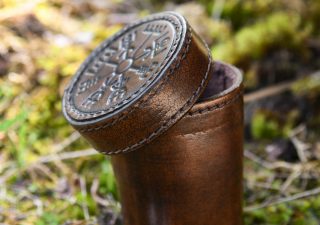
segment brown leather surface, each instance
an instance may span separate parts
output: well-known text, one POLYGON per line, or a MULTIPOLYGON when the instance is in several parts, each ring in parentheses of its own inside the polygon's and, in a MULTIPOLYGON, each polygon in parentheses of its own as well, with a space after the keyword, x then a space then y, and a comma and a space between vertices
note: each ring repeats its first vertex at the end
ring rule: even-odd
MULTIPOLYGON (((243 112, 242 87, 240 86, 234 90, 221 96, 195 104, 185 116, 166 132, 138 150, 129 153, 112 156, 112 162, 119 188, 125 225, 242 225, 242 168, 243 134, 243 112)), ((229 66, 219 64, 215 72, 222 66, 229 66)), ((227 72, 233 71, 229 67, 227 72)))
MULTIPOLYGON (((149 17, 130 26, 97 48, 80 69, 64 96, 63 104, 64 114, 71 125, 81 133, 94 148, 105 154, 117 154, 132 151, 151 141, 171 127, 193 106, 205 88, 212 72, 210 51, 181 16, 171 13, 163 13, 149 17), (96 67, 95 58, 101 59, 101 52, 111 44, 120 42, 117 38, 127 34, 137 33, 142 34, 156 19, 158 25, 169 20, 176 24, 176 34, 173 38, 177 42, 177 46, 171 45, 168 58, 164 63, 163 67, 159 67, 156 77, 150 87, 136 86, 143 84, 128 83, 125 89, 141 89, 141 95, 133 99, 129 92, 122 100, 116 99, 115 105, 107 105, 104 96, 112 96, 109 88, 104 86, 104 81, 91 81, 93 85, 82 91, 81 81, 88 82, 84 77, 98 76, 108 76, 112 71, 103 72, 103 68, 109 68, 115 59, 100 61, 103 66, 92 75, 90 71, 91 66, 96 67), (94 102, 85 102, 97 91, 103 94, 102 98, 94 102), (129 103, 125 98, 131 98, 129 103)), ((125 70, 129 61, 126 59, 116 63, 115 74, 119 70, 125 70)), ((142 61, 137 60, 137 64, 146 65, 152 64, 152 56, 142 61)), ((143 41, 137 40, 131 44, 139 47, 143 41)), ((128 73, 127 78, 135 79, 136 75, 128 73)), ((115 54, 123 54, 120 47, 115 54)))
POLYGON ((220 62, 212 62, 209 49, 193 31, 184 18, 174 13, 169 12, 154 15, 131 25, 104 42, 89 57, 80 68, 64 95, 63 102, 64 114, 70 124, 86 138, 94 148, 105 154, 113 154, 111 158, 120 193, 125 225, 241 225, 242 183, 243 107, 242 96, 241 75, 238 70, 231 66, 220 62), (144 68, 151 65, 157 65, 145 74, 144 68), (135 56, 136 52, 146 56, 141 58, 135 56))

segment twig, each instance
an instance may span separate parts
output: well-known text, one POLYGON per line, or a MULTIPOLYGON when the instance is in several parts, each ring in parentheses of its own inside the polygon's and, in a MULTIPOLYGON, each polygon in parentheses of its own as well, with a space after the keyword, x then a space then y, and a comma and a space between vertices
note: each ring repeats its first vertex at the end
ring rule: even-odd
POLYGON ((65 152, 58 154, 52 154, 45 156, 40 157, 36 163, 47 163, 52 162, 58 160, 65 160, 77 158, 89 156, 96 155, 99 153, 96 150, 92 149, 85 149, 87 150, 82 150, 69 152, 65 152))
POLYGON ((282 193, 286 193, 285 192, 287 189, 292 183, 292 182, 302 174, 302 172, 299 168, 299 170, 294 170, 289 176, 283 184, 282 184, 280 192, 282 193))
POLYGON ((296 81, 296 80, 288 82, 287 82, 274 85, 262 89, 248 94, 244 95, 244 102, 247 103, 252 102, 268 97, 281 93, 285 91, 289 90, 296 81))
POLYGON ((298 156, 301 162, 307 162, 308 160, 308 158, 306 154, 306 151, 311 148, 311 145, 307 144, 303 142, 297 138, 298 135, 306 130, 305 124, 304 126, 303 124, 299 126, 292 130, 289 136, 291 141, 295 147, 297 151, 298 156))
POLYGON ((281 161, 273 162, 271 163, 260 158, 256 155, 250 151, 248 150, 244 150, 244 156, 253 161, 266 168, 271 170, 274 169, 283 168, 287 169, 292 170, 297 166, 300 166, 297 164, 291 164, 281 161))
POLYGON ((67 147, 69 146, 74 142, 80 138, 80 134, 77 132, 73 132, 70 136, 62 141, 62 142, 55 145, 54 146, 54 151, 52 152, 56 153, 59 152, 63 150, 67 147))
MULTIPOLYGON (((37 164, 49 163, 52 162, 71 159, 77 158, 90 156, 94 155, 98 155, 97 151, 93 149, 85 149, 87 150, 83 150, 68 152, 66 152, 58 154, 52 154, 45 156, 40 157, 36 162, 29 166, 33 167, 38 165, 37 164)), ((19 169, 16 165, 10 169, 7 170, 0 178, 0 185, 4 183, 11 177, 17 173, 17 170, 21 172, 31 167, 29 167, 21 169, 19 169)))
POLYGON ((0 185, 4 184, 7 180, 8 179, 14 175, 18 170, 17 166, 15 164, 15 166, 9 169, 5 172, 3 176, 0 177, 0 185))
MULTIPOLYGON (((43 164, 34 164, 33 167, 30 167, 26 170, 30 171, 34 168, 38 170, 48 177, 49 179, 50 177, 50 180, 54 181, 58 180, 58 179, 57 175, 50 170, 50 168, 49 168, 43 164)), ((36 178, 33 179, 36 180, 36 178)))
MULTIPOLYGON (((244 102, 247 103, 253 102, 261 99, 276 95, 288 90, 289 90, 298 82, 305 78, 298 78, 298 79, 278 84, 273 85, 259 90, 252 93, 246 94, 244 96, 244 102)), ((310 74, 309 77, 319 77, 320 75, 320 70, 318 71, 316 71, 310 74)))
POLYGON ((245 151, 244 149, 244 156, 262 166, 268 169, 270 169, 272 167, 271 163, 268 162, 260 158, 250 151, 246 149, 245 151))
POLYGON ((298 155, 299 158, 301 162, 307 162, 308 160, 308 159, 305 152, 309 149, 310 149, 311 145, 304 143, 301 141, 296 137, 290 137, 291 141, 295 147, 297 151, 298 155))
POLYGON ((87 197, 86 182, 84 177, 80 176, 79 180, 80 182, 80 186, 82 197, 83 198, 81 202, 82 210, 83 208, 84 218, 87 220, 91 219, 90 218, 87 202, 87 197))
POLYGON ((94 179, 91 187, 91 194, 94 200, 99 204, 105 207, 110 207, 111 205, 111 203, 106 199, 101 198, 97 193, 99 185, 99 181, 98 179, 94 179))
POLYGON ((270 202, 266 202, 261 204, 245 207, 243 211, 248 212, 264 208, 288 202, 300 199, 309 197, 320 194, 320 187, 317 188, 296 194, 284 198, 280 198, 274 201, 270 202))

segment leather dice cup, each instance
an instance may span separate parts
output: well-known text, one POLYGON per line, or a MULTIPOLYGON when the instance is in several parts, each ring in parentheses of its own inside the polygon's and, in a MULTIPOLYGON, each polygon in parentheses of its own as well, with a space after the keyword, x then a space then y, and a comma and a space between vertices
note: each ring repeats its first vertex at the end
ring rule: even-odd
POLYGON ((210 51, 204 42, 193 30, 184 18, 177 13, 165 12, 147 17, 128 26, 105 41, 93 51, 81 66, 66 90, 63 99, 63 113, 70 124, 96 149, 104 154, 112 155, 111 159, 119 190, 125 225, 241 225, 242 183, 243 109, 242 92, 242 76, 238 69, 225 63, 212 60, 210 51))

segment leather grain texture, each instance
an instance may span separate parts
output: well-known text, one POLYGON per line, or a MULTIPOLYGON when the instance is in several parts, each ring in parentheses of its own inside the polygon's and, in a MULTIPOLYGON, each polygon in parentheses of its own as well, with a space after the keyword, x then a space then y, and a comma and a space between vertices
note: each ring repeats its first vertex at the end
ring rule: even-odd
POLYGON ((96 49, 79 70, 66 92, 63 99, 64 114, 71 125, 81 133, 94 148, 105 154, 117 154, 132 151, 151 141, 171 127, 193 106, 204 90, 210 78, 208 74, 212 74, 212 63, 210 51, 204 42, 197 36, 183 17, 177 14, 169 12, 167 13, 157 14, 135 23, 126 28, 96 49), (156 55, 162 63, 155 71, 149 73, 149 78, 141 84, 141 80, 146 79, 139 74, 130 72, 138 66, 153 65, 155 56, 149 55, 144 59, 133 58, 127 56, 122 59, 123 55, 130 55, 130 48, 123 50, 121 39, 129 36, 138 36, 129 44, 134 50, 135 46, 146 46, 144 50, 137 48, 141 55, 153 46, 161 52, 156 55), (160 34, 168 38, 161 41, 172 44, 161 48, 161 44, 150 40, 146 32, 150 32, 150 26, 154 26, 155 37, 159 40, 159 26, 166 27, 160 34), (102 58, 110 52, 110 44, 119 42, 120 46, 111 57, 102 58), (118 79, 115 84, 109 84, 109 78, 114 80, 114 76, 118 79), (90 83, 89 88, 83 88, 83 82, 90 83), (99 64, 99 69, 94 69, 94 73, 89 72, 99 64), (102 75, 107 80, 99 79, 102 75), (87 81, 87 77, 95 77, 87 81), (129 80, 137 80, 130 84, 129 80), (115 68, 111 69, 111 63, 115 68), (154 79, 148 83, 150 78, 154 79), (144 34, 144 37, 138 35, 144 34), (159 57, 164 54, 163 58, 159 57))
POLYGON ((207 100, 194 105, 188 113, 171 128, 150 143, 145 145, 137 151, 113 156, 112 161, 120 192, 125 225, 242 225, 242 169, 243 137, 243 112, 242 85, 228 93, 211 100, 207 100))
POLYGON ((88 58, 80 68, 65 93, 63 100, 64 114, 70 124, 96 149, 105 154, 112 155, 111 159, 119 188, 125 225, 241 225, 242 199, 243 104, 242 97, 241 73, 232 66, 212 60, 210 51, 204 42, 197 36, 184 18, 176 13, 168 12, 151 16, 132 24, 101 44, 88 58))

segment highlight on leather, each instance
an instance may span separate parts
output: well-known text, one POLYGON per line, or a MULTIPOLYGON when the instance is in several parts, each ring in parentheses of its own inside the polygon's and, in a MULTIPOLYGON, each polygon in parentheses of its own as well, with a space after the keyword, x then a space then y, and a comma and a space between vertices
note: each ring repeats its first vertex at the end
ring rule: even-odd
POLYGON ((196 102, 188 112, 168 130, 136 151, 112 156, 111 158, 121 198, 124 225, 174 225, 178 224, 187 225, 242 225, 242 168, 243 146, 243 120, 242 75, 239 70, 228 64, 220 62, 214 62, 214 69, 211 75, 213 80, 218 78, 219 82, 209 82, 206 98, 196 102))
POLYGON ((111 160, 119 190, 124 220, 124 225, 241 225, 242 201, 243 108, 242 91, 242 73, 231 65, 213 60, 210 51, 205 43, 193 30, 183 17, 173 12, 166 12, 147 17, 128 26, 97 47, 81 66, 65 92, 63 100, 63 112, 70 124, 96 149, 104 154, 112 155, 111 160))
POLYGON ((129 25, 104 42, 94 50, 81 66, 73 78, 63 97, 63 111, 66 118, 71 125, 81 133, 94 148, 105 154, 119 154, 135 150, 148 143, 166 131, 188 112, 206 87, 213 69, 210 51, 205 43, 193 30, 182 15, 172 12, 165 12, 150 16, 129 25))

